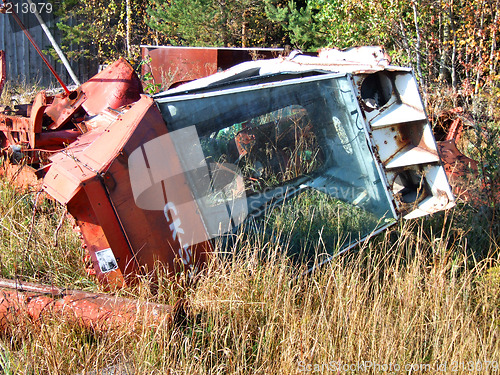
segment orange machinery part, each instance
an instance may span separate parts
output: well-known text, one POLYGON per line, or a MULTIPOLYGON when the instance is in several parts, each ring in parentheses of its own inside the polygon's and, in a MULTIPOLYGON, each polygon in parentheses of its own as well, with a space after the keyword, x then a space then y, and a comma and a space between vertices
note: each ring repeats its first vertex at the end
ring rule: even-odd
POLYGON ((470 199, 470 193, 469 189, 470 181, 477 178, 478 174, 478 163, 474 160, 469 158, 459 151, 453 138, 448 140, 437 142, 438 150, 444 168, 450 182, 453 187, 455 195, 460 196, 466 199, 470 199))
POLYGON ((148 62, 142 65, 142 75, 146 77, 149 72, 152 78, 152 83, 159 84, 165 89, 175 87, 183 83, 208 76, 222 70, 224 70, 242 62, 255 60, 255 58, 264 59, 279 57, 285 50, 281 48, 245 48, 211 47, 187 47, 165 46, 141 46, 142 60, 148 62))
POLYGON ((481 179, 478 166, 478 162, 466 156, 457 148, 455 139, 437 142, 439 153, 448 178, 454 190, 454 194, 467 201, 473 201, 484 205, 488 205, 488 200, 487 196, 496 200, 497 202, 500 201, 500 181, 493 181, 488 183, 481 179))
POLYGON ((0 331, 4 331, 18 322, 20 318, 25 317, 36 323, 47 317, 57 317, 70 323, 79 324, 92 329, 103 330, 115 326, 135 324, 137 322, 158 326, 165 323, 170 325, 173 315, 179 314, 180 303, 175 312, 171 306, 142 301, 134 300, 103 294, 97 294, 80 291, 62 289, 50 286, 0 278, 0 331))
MULTIPOLYGON (((45 174, 42 187, 49 195, 66 206, 80 228, 98 280, 111 288, 124 286, 138 273, 149 273, 159 262, 172 275, 197 268, 206 261, 212 247, 208 240, 186 248, 174 232, 179 228, 172 227, 173 218, 168 216, 163 210, 144 210, 135 204, 128 168, 128 156, 135 150, 143 148, 144 144, 167 133, 167 127, 160 112, 152 99, 142 94, 141 82, 130 65, 124 59, 120 59, 67 95, 63 93, 50 98, 43 90, 36 97, 31 106, 27 106, 24 113, 0 114, 0 129, 3 133, 4 146, 22 145, 21 154, 31 156, 27 163, 40 162, 40 173, 45 174)), ((186 202, 193 198, 186 182, 162 180, 162 184, 181 184, 174 190, 181 191, 186 202)), ((201 232, 205 230, 193 201, 189 211, 189 221, 196 223, 201 232)), ((161 156, 164 165, 176 165, 180 163, 175 153, 161 156)), ((23 181, 31 184, 34 170, 28 167, 21 169, 23 181)), ((171 203, 168 196, 164 204, 171 203)), ((13 167, 11 175, 17 174, 13 167)))
MULTIPOLYGON (((86 98, 81 105, 87 112, 97 114, 81 124, 87 131, 62 151, 50 157, 50 168, 44 178, 43 187, 48 194, 67 207, 80 229, 98 279, 111 287, 122 287, 132 280, 135 274, 152 272, 157 262, 165 266, 170 276, 198 267, 205 263, 212 247, 208 240, 194 245, 187 249, 182 246, 171 224, 172 218, 166 216, 164 210, 144 210, 136 205, 131 185, 128 162, 129 155, 150 141, 166 134, 168 130, 162 116, 153 99, 142 94, 134 101, 138 91, 134 80, 135 74, 129 64, 120 60, 81 86, 81 92, 85 93, 86 98), (101 96, 104 91, 112 97, 103 108, 103 101, 95 100, 101 96), (184 252, 189 252, 190 257, 182 258, 184 252), (129 78, 129 83, 120 87, 129 78)), ((183 192, 186 202, 193 198, 186 182, 176 180, 161 182, 175 184, 175 190, 183 192)), ((191 203, 189 221, 198 223, 197 228, 205 229, 194 202, 191 203)), ((180 163, 176 154, 163 155, 165 165, 176 165, 180 163)))

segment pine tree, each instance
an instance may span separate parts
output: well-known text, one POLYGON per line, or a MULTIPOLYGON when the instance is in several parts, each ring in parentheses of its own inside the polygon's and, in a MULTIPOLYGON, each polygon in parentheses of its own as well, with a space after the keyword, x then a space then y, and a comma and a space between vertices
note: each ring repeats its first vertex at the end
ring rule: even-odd
POLYGON ((284 42, 283 31, 280 26, 267 18, 265 11, 265 2, 261 0, 243 0, 237 1, 215 0, 153 0, 151 5, 147 12, 149 16, 148 25, 168 37, 170 43, 174 45, 199 46, 269 46, 275 44, 280 44, 284 42))

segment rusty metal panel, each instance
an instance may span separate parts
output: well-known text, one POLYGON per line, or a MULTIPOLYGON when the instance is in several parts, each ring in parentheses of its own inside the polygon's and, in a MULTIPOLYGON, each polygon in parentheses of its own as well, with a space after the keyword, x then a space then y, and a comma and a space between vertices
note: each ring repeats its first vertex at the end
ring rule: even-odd
MULTIPOLYGON (((211 250, 211 245, 205 241, 192 247, 182 247, 175 233, 183 229, 177 225, 177 219, 168 215, 164 209, 166 201, 158 211, 144 211, 134 204, 132 189, 128 169, 129 156, 136 150, 151 140, 167 133, 167 129, 155 104, 151 98, 142 95, 141 100, 115 111, 104 111, 94 118, 92 130, 84 134, 64 152, 54 155, 51 159, 52 165, 44 180, 44 189, 62 203, 67 203, 69 212, 75 217, 85 239, 98 277, 111 284, 122 285, 121 278, 140 271, 150 272, 157 261, 161 262, 171 274, 199 267, 206 259, 207 255, 211 250), (110 266, 102 265, 99 260, 99 254, 110 259, 110 266)), ((190 209, 189 222, 201 221, 194 205, 190 209)), ((173 165, 179 162, 174 154, 164 157, 161 162, 173 165)), ((175 189, 184 191, 188 200, 191 192, 181 183, 175 189)))
POLYGON ((165 89, 186 82, 205 77, 240 63, 253 60, 257 58, 269 58, 276 57, 284 49, 277 48, 273 49, 269 48, 226 48, 192 47, 154 46, 141 46, 143 60, 148 61, 143 67, 143 75, 147 72, 151 72, 155 82, 165 89))
POLYGON ((152 73, 155 83, 159 83, 164 87, 169 87, 176 83, 189 81, 216 73, 217 71, 217 49, 201 48, 163 47, 156 47, 142 46, 142 53, 143 60, 150 61, 147 65, 143 65, 143 74, 149 71, 152 73))
POLYGON ((48 126, 50 130, 56 130, 61 128, 68 123, 78 110, 79 111, 86 98, 85 94, 79 88, 68 95, 63 94, 59 94, 54 97, 52 102, 45 112, 54 122, 48 126))
MULTIPOLYGON (((68 211, 74 217, 86 244, 86 249, 91 259, 97 279, 104 285, 112 289, 126 285, 128 280, 126 272, 131 273, 135 268, 135 264, 128 245, 123 237, 121 229, 107 200, 102 197, 102 188, 93 187, 78 192, 74 199, 67 204, 68 211), (96 192, 98 195, 91 195, 96 192)), ((98 184, 101 182, 97 181, 94 183, 98 184)))
POLYGON ((83 108, 91 115, 97 114, 109 107, 115 109, 132 103, 140 99, 140 94, 143 94, 142 84, 128 62, 121 57, 107 68, 96 75, 86 82, 81 87, 81 91, 84 92, 87 98, 83 103, 83 108))
POLYGON ((443 162, 444 167, 451 184, 454 188, 454 193, 464 199, 471 199, 472 195, 470 189, 471 182, 477 182, 478 176, 478 162, 469 158, 460 152, 456 145, 455 139, 451 139, 438 142, 439 153, 443 162))

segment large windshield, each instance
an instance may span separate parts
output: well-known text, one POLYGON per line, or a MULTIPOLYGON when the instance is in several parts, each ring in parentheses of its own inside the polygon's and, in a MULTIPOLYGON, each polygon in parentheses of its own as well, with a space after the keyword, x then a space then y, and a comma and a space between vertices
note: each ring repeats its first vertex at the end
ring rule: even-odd
MULTIPOLYGON (((288 215, 287 222, 300 216, 311 223, 316 216, 323 226, 322 234, 331 227, 338 227, 339 215, 345 215, 344 221, 356 216, 359 224, 347 226, 342 235, 347 242, 363 237, 394 216, 380 177, 367 144, 364 128, 349 79, 345 76, 331 75, 202 94, 167 98, 157 100, 171 136, 176 138, 173 143, 186 173, 187 179, 211 237, 225 233, 242 223, 246 218, 266 213, 273 204, 285 201, 289 208, 280 210, 288 215), (304 216, 300 204, 307 205, 310 214, 304 216), (322 209, 332 212, 328 214, 321 213, 322 209)), ((333 237, 340 236, 338 229, 333 237)))

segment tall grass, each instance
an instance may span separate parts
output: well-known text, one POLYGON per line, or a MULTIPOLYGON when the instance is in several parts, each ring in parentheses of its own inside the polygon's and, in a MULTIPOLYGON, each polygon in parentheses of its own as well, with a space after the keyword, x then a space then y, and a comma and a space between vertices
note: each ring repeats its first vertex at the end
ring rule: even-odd
MULTIPOLYGON (((265 231, 239 234, 233 242, 230 256, 216 255, 194 285, 168 279, 160 266, 153 285, 147 276, 132 288, 121 291, 125 296, 173 305, 181 299, 187 312, 172 325, 141 323, 98 331, 65 321, 63 317, 49 316, 35 322, 20 316, 17 322, 0 333, 0 367, 3 374, 263 374, 336 373, 488 374, 500 372, 500 274, 499 253, 500 231, 498 202, 483 203, 481 199, 463 200, 459 198, 457 208, 430 217, 401 223, 351 252, 308 274, 306 265, 288 258, 288 248, 296 239, 290 238, 291 212, 278 209, 270 222, 272 237, 265 231)), ((97 291, 99 287, 84 271, 83 252, 78 234, 61 206, 50 200, 37 199, 38 192, 17 190, 5 179, 0 184, 0 276, 97 291)), ((318 222, 312 220, 301 230, 305 235, 318 230, 318 222)), ((216 251, 227 252, 226 243, 216 242, 216 251)), ((483 151, 490 162, 483 170, 499 170, 483 151)), ((343 226, 361 223, 341 221, 343 226)))
POLYGON ((66 210, 54 201, 48 198, 42 193, 36 191, 24 190, 14 187, 8 179, 0 179, 0 276, 6 278, 19 278, 24 280, 80 288, 92 287, 94 282, 86 277, 82 245, 78 234, 73 226, 71 218, 67 216, 66 210))
MULTIPOLYGON (((57 316, 39 322, 23 321, 0 339, 0 364, 7 374, 75 374, 105 369, 119 373, 156 374, 277 374, 314 373, 335 373, 339 364, 343 373, 382 373, 385 365, 404 373, 436 373, 435 366, 447 366, 447 373, 492 373, 500 357, 500 276, 496 244, 480 258, 475 256, 467 232, 455 224, 457 216, 469 215, 467 206, 460 206, 454 211, 438 214, 434 218, 404 222, 345 257, 340 257, 311 274, 304 274, 305 265, 295 263, 286 257, 286 241, 268 242, 266 235, 240 236, 234 256, 221 260, 214 259, 195 284, 187 287, 166 278, 159 267, 156 294, 151 294, 150 281, 146 278, 133 289, 122 292, 129 296, 172 304, 180 298, 185 300, 187 315, 172 326, 139 324, 97 331, 61 321, 57 316)), ((15 229, 18 237, 11 237, 11 245, 2 247, 2 265, 6 269, 8 251, 15 247, 34 252, 23 267, 23 276, 44 281, 58 274, 57 283, 83 278, 77 237, 68 225, 64 230, 66 240, 56 250, 46 243, 63 210, 49 200, 37 214, 36 241, 27 246, 26 242, 33 207, 26 194, 8 196, 9 189, 4 186, 2 200, 12 204, 2 212, 2 225, 15 229)), ((4 233, 2 243, 8 238, 4 233)))

